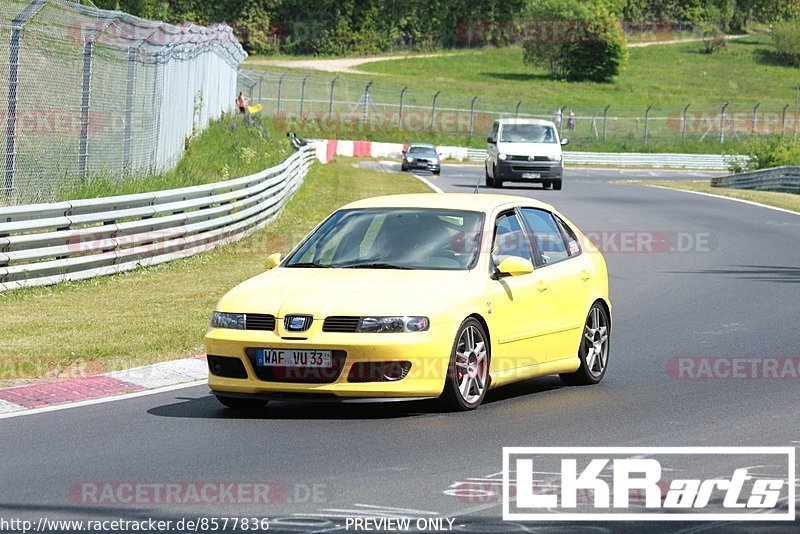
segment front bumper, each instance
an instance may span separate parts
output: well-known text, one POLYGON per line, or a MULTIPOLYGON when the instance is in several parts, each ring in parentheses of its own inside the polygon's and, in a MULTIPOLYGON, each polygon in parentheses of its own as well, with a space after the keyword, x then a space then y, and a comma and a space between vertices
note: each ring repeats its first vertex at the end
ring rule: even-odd
POLYGON ((450 356, 450 343, 440 341, 430 332, 387 334, 363 333, 336 333, 318 332, 305 339, 284 339, 275 332, 219 329, 210 329, 204 340, 207 355, 237 358, 241 361, 246 372, 246 378, 230 378, 209 373, 209 387, 216 393, 229 393, 259 397, 286 394, 344 397, 392 398, 409 397, 438 397, 443 389, 450 356), (277 379, 269 373, 265 373, 263 367, 256 369, 253 352, 257 348, 320 350, 333 350, 336 369, 325 371, 332 380, 325 383, 283 381, 283 374, 277 379), (396 381, 352 382, 348 380, 353 365, 358 362, 393 362, 410 362, 411 366, 405 377, 396 381))
POLYGON ((434 172, 440 170, 440 162, 436 161, 428 160, 415 160, 410 163, 404 160, 402 164, 405 169, 412 170, 426 170, 434 172))
POLYGON ((496 179, 509 182, 525 182, 540 183, 546 181, 562 179, 563 173, 563 163, 560 161, 538 161, 530 162, 524 161, 498 160, 496 179), (538 175, 538 177, 527 177, 524 175, 538 175))

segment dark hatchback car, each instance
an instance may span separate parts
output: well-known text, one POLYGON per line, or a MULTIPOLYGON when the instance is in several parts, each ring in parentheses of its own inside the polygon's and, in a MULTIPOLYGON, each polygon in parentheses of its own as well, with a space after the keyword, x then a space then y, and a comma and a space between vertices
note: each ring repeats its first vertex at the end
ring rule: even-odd
POLYGON ((437 175, 440 174, 441 167, 440 158, 434 145, 417 143, 418 144, 409 144, 407 148, 403 153, 403 158, 401 164, 402 171, 417 170, 427 170, 437 175))

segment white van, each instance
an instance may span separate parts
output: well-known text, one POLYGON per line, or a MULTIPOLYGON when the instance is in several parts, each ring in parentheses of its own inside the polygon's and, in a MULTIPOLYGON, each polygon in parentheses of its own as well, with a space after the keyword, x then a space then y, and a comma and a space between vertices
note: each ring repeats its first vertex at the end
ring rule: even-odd
POLYGON ((491 135, 487 139, 488 146, 485 173, 487 187, 502 187, 504 182, 542 183, 545 188, 550 187, 559 191, 562 187, 563 165, 561 147, 568 144, 568 138, 560 139, 557 127, 550 121, 534 119, 500 119, 494 121, 491 135))

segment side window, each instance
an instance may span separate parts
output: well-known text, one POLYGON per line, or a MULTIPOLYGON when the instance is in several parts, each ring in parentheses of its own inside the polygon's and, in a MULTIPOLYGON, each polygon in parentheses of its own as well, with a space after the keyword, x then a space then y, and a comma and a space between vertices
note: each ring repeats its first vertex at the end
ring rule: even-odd
POLYGON ((492 137, 496 139, 497 139, 499 128, 499 124, 498 122, 494 122, 493 124, 492 133, 492 137))
POLYGON ((521 210, 526 223, 532 231, 537 245, 539 257, 538 265, 550 265, 569 258, 569 254, 565 245, 563 236, 558 226, 550 213, 546 211, 532 208, 522 208, 521 210))
POLYGON ((514 212, 508 212, 498 216, 495 226, 495 231, 492 249, 492 258, 496 266, 509 256, 518 256, 533 262, 531 255, 531 251, 521 224, 518 218, 514 212))
POLYGON ((570 257, 574 257, 580 254, 582 251, 579 241, 573 229, 557 216, 554 217, 567 236, 567 249, 570 257))

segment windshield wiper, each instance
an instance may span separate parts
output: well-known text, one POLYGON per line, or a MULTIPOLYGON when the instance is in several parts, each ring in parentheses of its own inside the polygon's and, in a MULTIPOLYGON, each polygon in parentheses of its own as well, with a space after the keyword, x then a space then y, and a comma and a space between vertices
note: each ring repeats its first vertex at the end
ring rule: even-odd
POLYGON ((300 262, 292 264, 286 266, 289 267, 293 267, 322 268, 331 268, 331 266, 327 265, 320 264, 315 262, 300 262))
POLYGON ((405 266, 382 262, 373 262, 369 263, 348 264, 337 266, 341 268, 366 269, 387 269, 410 270, 414 268, 405 266))

